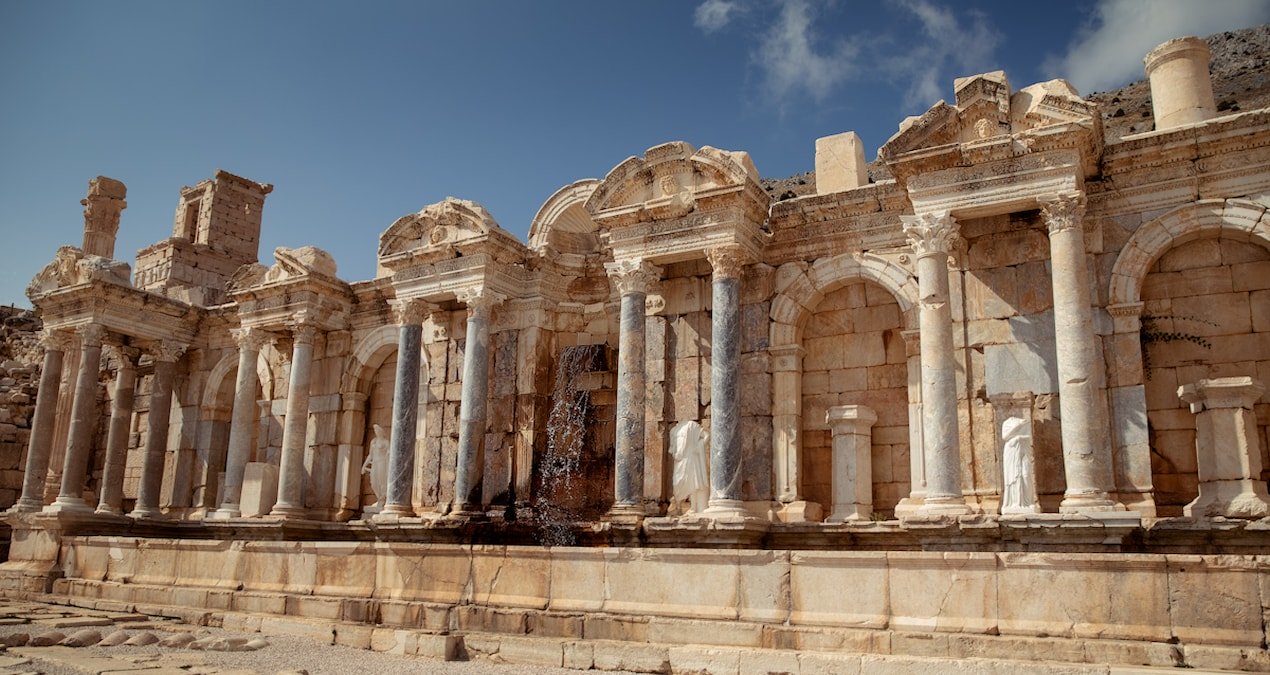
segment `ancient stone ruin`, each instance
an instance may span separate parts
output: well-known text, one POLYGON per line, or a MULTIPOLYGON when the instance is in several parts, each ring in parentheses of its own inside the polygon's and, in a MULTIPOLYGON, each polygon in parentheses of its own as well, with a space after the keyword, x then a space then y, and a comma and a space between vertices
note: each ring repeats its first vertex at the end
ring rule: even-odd
POLYGON ((365 647, 379 630, 500 640, 528 655, 545 641, 559 666, 667 670, 752 657, 796 673, 801 664, 860 652, 1270 669, 1266 646, 1270 598, 1270 442, 1270 110, 1216 111, 1203 41, 1181 37, 1147 55, 1156 129, 1107 141, 1100 110, 1060 79, 1015 90, 1001 71, 957 79, 954 98, 904 122, 877 155, 888 178, 870 182, 861 141, 851 132, 815 141, 817 194, 771 202, 747 153, 668 142, 548 197, 521 243, 475 202, 450 198, 395 220, 380 235, 375 279, 346 282, 324 250, 279 248, 262 264, 257 247, 269 185, 224 172, 180 192, 172 237, 140 251, 133 269, 113 256, 126 187, 104 176, 90 182, 82 246, 63 246, 28 289, 43 324, 43 348, 9 560, 0 567, 0 588, 15 596, 54 595, 84 604, 200 610, 209 621, 286 626, 365 647))

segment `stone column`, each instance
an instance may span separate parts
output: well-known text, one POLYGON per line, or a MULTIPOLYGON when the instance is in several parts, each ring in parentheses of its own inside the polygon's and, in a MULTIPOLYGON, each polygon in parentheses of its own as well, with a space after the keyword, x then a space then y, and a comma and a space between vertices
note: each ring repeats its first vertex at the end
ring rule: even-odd
POLYGON ((467 305, 468 311, 465 350, 463 362, 457 466, 453 512, 464 515, 478 515, 482 509, 480 485, 483 469, 483 447, 487 421, 489 326, 493 309, 503 298, 482 288, 460 292, 457 299, 467 305))
POLYGON ((625 260, 606 264, 607 273, 612 279, 621 299, 617 392, 615 466, 615 501, 612 511, 613 516, 642 518, 644 491, 646 353, 645 346, 645 305, 647 294, 660 278, 662 270, 642 260, 625 260))
POLYGON ((901 335, 905 343, 907 366, 907 384, 910 475, 910 494, 900 500, 895 509, 895 517, 900 518, 908 517, 916 513, 924 501, 926 493, 926 477, 924 447, 921 365, 920 330, 902 330, 901 335))
POLYGON ((119 346, 114 348, 117 369, 106 448, 106 454, 100 490, 100 497, 96 512, 103 514, 122 515, 122 491, 125 474, 127 442, 130 434, 134 405, 137 361, 140 351, 131 347, 119 346))
POLYGON ((293 347, 282 442, 278 484, 278 500, 269 515, 287 518, 299 518, 306 514, 301 490, 305 481, 304 459, 307 443, 309 400, 313 346, 318 327, 306 322, 300 322, 292 325, 293 347))
POLYGON ((949 302, 949 277, 948 258, 960 229, 948 211, 914 216, 902 216, 904 230, 916 258, 920 305, 919 318, 923 439, 926 477, 926 494, 917 512, 923 514, 961 514, 969 511, 962 494, 955 368, 951 308, 949 302))
POLYGON ((160 516, 159 500, 164 470, 164 465, 167 448, 172 396, 176 362, 184 352, 185 346, 163 340, 153 353, 154 367, 148 416, 149 428, 144 451, 140 488, 134 509, 130 514, 133 518, 151 518, 160 516))
POLYGON ((707 250, 707 256, 713 270, 712 288, 711 401, 711 425, 710 434, 711 456, 710 472, 711 490, 707 515, 718 517, 746 517, 741 493, 742 479, 740 427, 741 423, 740 406, 740 276, 749 259, 744 250, 737 246, 727 246, 707 250))
POLYGON ((36 403, 31 428, 22 493, 12 510, 16 512, 39 512, 44 506, 43 492, 48 475, 48 469, 55 427, 56 413, 64 355, 73 340, 69 332, 45 329, 40 339, 45 351, 36 403))
POLYGON ((778 517, 783 522, 815 522, 821 520, 823 512, 820 504, 806 501, 802 488, 801 456, 802 404, 802 365, 806 350, 798 345, 784 345, 770 348, 772 379, 773 468, 776 498, 781 505, 778 517))
POLYGON ((1196 415, 1197 432, 1196 441, 1199 493, 1197 498, 1183 508, 1184 515, 1198 518, 1220 516, 1235 518, 1258 519, 1270 515, 1270 499, 1265 482, 1260 479, 1262 468, 1256 417, 1253 408, 1266 390, 1264 385, 1250 377, 1231 377, 1201 380, 1179 387, 1178 396, 1196 415))
POLYGON ((60 512, 64 511, 87 512, 92 508, 85 502, 83 495, 97 414, 97 387, 100 370, 102 343, 105 332, 104 327, 89 324, 78 329, 81 346, 80 351, 81 357, 72 406, 68 448, 65 453, 59 494, 55 501, 45 508, 45 512, 60 512))
POLYGON ((826 522, 867 521, 871 519, 873 502, 872 493, 871 428, 877 420, 877 414, 870 408, 859 404, 830 407, 826 414, 826 421, 832 430, 832 487, 833 509, 826 522))
POLYGON ((414 515, 412 504, 412 492, 416 443, 421 357, 422 324, 433 307, 421 299, 401 301, 397 309, 397 319, 399 326, 398 345, 387 475, 388 479, 387 493, 382 511, 375 515, 375 519, 388 519, 414 515))
POLYGON ((1112 465, 1095 405, 1097 399, 1096 384, 1100 377, 1093 326, 1083 225, 1085 198, 1081 192, 1068 192, 1040 202, 1042 215, 1049 229, 1059 398, 1060 426, 1067 489, 1059 511, 1067 512, 1110 511, 1117 507, 1107 494, 1112 487, 1112 465))
POLYGON ((209 516, 214 519, 236 518, 241 516, 241 498, 245 467, 250 457, 253 429, 259 426, 256 392, 258 385, 257 363, 260 350, 268 341, 270 336, 259 328, 246 327, 230 330, 239 348, 239 356, 226 459, 223 500, 218 509, 209 516))

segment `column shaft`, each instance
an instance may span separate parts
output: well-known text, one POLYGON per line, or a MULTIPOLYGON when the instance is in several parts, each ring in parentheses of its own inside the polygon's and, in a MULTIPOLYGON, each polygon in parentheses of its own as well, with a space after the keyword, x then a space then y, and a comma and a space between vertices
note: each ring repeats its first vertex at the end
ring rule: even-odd
POLYGON ((233 518, 241 516, 241 499, 245 468, 250 455, 253 431, 259 424, 256 392, 258 384, 257 365, 259 350, 263 345, 264 337, 258 330, 248 328, 236 330, 234 335, 239 345, 239 355, 225 469, 223 500, 217 511, 211 515, 215 518, 233 518))
POLYGON ((118 366, 113 397, 99 501, 96 511, 100 513, 122 515, 122 492, 126 461, 126 450, 134 407, 137 351, 133 349, 122 347, 117 349, 118 366))
POLYGON ((748 260, 743 251, 735 246, 709 250, 708 257, 713 268, 712 287, 711 381, 710 479, 711 491, 707 513, 726 516, 743 516, 740 420, 740 274, 748 260))
POLYGON ((460 429, 455 488, 455 512, 469 514, 479 512, 483 501, 480 492, 483 464, 483 446, 487 420, 489 315, 493 302, 485 296, 476 296, 469 300, 465 351, 463 363, 460 411, 460 429))
POLYGON ((642 292, 629 292, 621 296, 617 405, 615 500, 615 508, 628 508, 642 512, 644 472, 645 428, 645 312, 646 294, 642 292))
POLYGON ((29 442, 22 494, 13 509, 18 512, 33 512, 43 509, 43 491, 47 479, 57 408, 64 355, 69 339, 65 333, 46 332, 44 338, 45 352, 29 442))
POLYGON ((1049 228, 1054 310, 1054 322, 1059 388, 1060 428, 1067 488, 1059 510, 1064 512, 1105 511, 1115 509, 1115 504, 1107 495, 1113 484, 1111 460, 1096 408, 1098 373, 1083 228, 1084 196, 1079 192, 1060 195, 1042 203, 1042 214, 1049 228))
POLYGON ((60 493, 54 502, 45 511, 88 511, 92 508, 84 501, 83 492, 86 484, 87 464, 90 457, 97 410, 97 385, 100 372, 101 342, 104 332, 99 326, 89 326, 81 331, 81 357, 72 406, 68 447, 64 459, 60 493))
POLYGON ((301 324, 295 328, 290 377, 283 433, 278 485, 278 501, 269 515, 291 518, 302 517, 306 512, 303 501, 303 486, 305 478, 304 459, 307 443, 309 395, 313 346, 316 330, 312 325, 301 324))
POLYGON ((160 516, 159 500, 162 484, 167 446, 176 360, 179 350, 174 354, 168 349, 161 349, 164 353, 156 354, 152 381, 148 416, 149 426, 143 459, 141 483, 135 507, 130 515, 135 518, 149 518, 160 516))
POLYGON ((398 352, 395 377, 391 435, 389 444, 387 496, 382 513, 387 516, 413 516, 411 488, 413 484, 421 359, 422 326, 417 322, 402 323, 399 329, 398 352))

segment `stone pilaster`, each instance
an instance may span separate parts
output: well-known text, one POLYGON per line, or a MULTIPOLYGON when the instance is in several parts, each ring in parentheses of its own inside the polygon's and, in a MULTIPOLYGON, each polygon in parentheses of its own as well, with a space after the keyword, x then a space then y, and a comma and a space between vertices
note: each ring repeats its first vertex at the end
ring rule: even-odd
POLYGON ((168 441, 169 424, 176 363, 187 347, 173 342, 164 341, 159 343, 153 353, 154 367, 148 416, 149 428, 144 451, 140 488, 134 509, 130 514, 133 518, 151 518, 160 516, 159 500, 168 441))
POLYGON ((1096 382, 1100 380, 1093 324, 1083 225, 1086 198, 1079 191, 1057 195, 1041 202, 1041 213, 1049 231, 1054 312, 1054 325, 1059 386, 1060 427, 1067 490, 1059 510, 1064 512, 1109 511, 1117 507, 1108 495, 1112 487, 1112 464, 1096 405, 1099 398, 1096 382))
POLYGON ((643 497, 645 434, 646 355, 645 344, 645 305, 647 294, 660 278, 662 270, 642 260, 622 260, 605 266, 621 298, 617 400, 617 421, 615 457, 615 501, 612 515, 638 518, 643 516, 643 497))
POLYGON ((903 228, 915 257, 919 287, 919 312, 923 439, 926 476, 926 494, 917 512, 925 514, 961 514, 969 510, 962 495, 955 370, 951 308, 949 302, 949 255, 959 234, 959 226, 948 212, 902 217, 903 228))
POLYGON ((269 515, 287 518, 300 518, 306 514, 303 499, 302 490, 305 479, 304 459, 307 443, 309 400, 313 346, 318 328, 309 322, 300 321, 292 326, 293 346, 290 378, 284 424, 278 483, 278 500, 269 515))
POLYGON ((239 356, 228 442, 222 504, 209 517, 216 519, 241 517, 241 497, 245 467, 250 456, 253 431, 259 424, 256 406, 256 393, 258 386, 257 364, 259 352, 272 336, 258 328, 246 327, 231 330, 232 335, 239 348, 239 356))
POLYGON ((489 380, 488 376, 489 358, 489 324, 494 307, 503 300, 502 296, 483 289, 460 292, 458 300, 467 305, 468 311, 465 348, 463 362, 455 494, 452 512, 464 515, 478 515, 481 509, 480 489, 483 467, 483 447, 486 428, 489 380))
POLYGON ((125 346, 115 346, 114 360, 116 364, 116 373, 103 472, 100 489, 99 502, 95 512, 105 514, 122 515, 122 493, 126 462, 126 452, 134 406, 137 361, 140 353, 138 349, 125 346))
POLYGON ((391 434, 389 446, 387 495, 381 512, 374 517, 381 519, 414 515, 412 504, 412 492, 416 443, 421 357, 422 323, 436 307, 417 298, 400 302, 396 309, 398 328, 398 353, 395 376, 391 434))
POLYGON ((1266 390, 1264 385, 1250 377, 1203 379, 1178 388, 1178 396, 1196 415, 1197 432, 1196 436, 1198 496, 1183 508, 1184 515, 1198 518, 1220 516, 1230 518, 1258 519, 1270 515, 1270 494, 1261 478, 1262 464, 1254 406, 1266 390))
POLYGON ((860 405, 846 405, 829 408, 825 416, 832 433, 832 511, 826 522, 866 521, 871 518, 873 502, 872 493, 871 426, 877 421, 877 415, 871 408, 860 405))
POLYGON ((45 512, 77 511, 86 512, 92 509, 84 500, 83 493, 86 482, 87 464, 90 457, 97 412, 97 390, 104 328, 97 325, 87 325, 78 330, 80 341, 80 365, 77 377, 71 412, 71 425, 69 435, 69 444, 65 454, 59 495, 54 502, 45 508, 45 512))
POLYGON ((72 337, 68 332, 44 329, 41 339, 45 351, 29 441, 22 493, 12 509, 16 512, 36 512, 44 507, 43 491, 46 482, 55 427, 56 413, 64 355, 71 345, 72 337))
POLYGON ((710 476, 711 492, 706 515, 714 517, 746 517, 742 499, 740 387, 741 383, 740 352, 740 288, 742 271, 750 261, 744 250, 736 246, 712 248, 706 253, 712 268, 711 422, 710 438, 711 452, 710 476))

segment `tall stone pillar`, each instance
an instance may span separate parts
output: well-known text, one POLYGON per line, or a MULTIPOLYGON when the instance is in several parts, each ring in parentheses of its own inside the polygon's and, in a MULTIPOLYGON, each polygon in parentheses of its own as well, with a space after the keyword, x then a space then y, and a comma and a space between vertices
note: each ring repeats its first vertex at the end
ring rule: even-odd
POLYGON ((55 427, 56 413, 64 355, 73 340, 68 332, 46 329, 40 337, 45 351, 29 441, 22 493, 12 510, 16 512, 39 512, 44 506, 43 492, 46 482, 55 427))
POLYGON ((144 451, 140 488, 134 509, 130 514, 133 518, 154 518, 160 515, 159 501, 162 484, 167 445, 176 362, 184 352, 185 346, 163 340, 153 352, 154 367, 148 416, 149 428, 144 451))
POLYGON ((457 299, 467 305, 468 311, 460 407, 460 429, 456 475, 454 513, 465 515, 478 515, 482 509, 480 485, 483 469, 483 447, 487 421, 489 327, 492 310, 503 298, 484 289, 461 292, 457 299))
POLYGON ((395 376, 391 434, 389 446, 387 494, 382 511, 375 515, 375 519, 388 519, 414 515, 412 504, 412 492, 416 443, 421 357, 422 323, 433 308, 430 304, 418 299, 402 301, 397 308, 397 318, 399 326, 397 362, 395 376))
POLYGON ((1096 383, 1100 378, 1093 325, 1083 226, 1085 199, 1081 192, 1068 192, 1041 202, 1042 215, 1049 231, 1059 394, 1060 426, 1067 491, 1060 505, 1060 512, 1111 511, 1117 507, 1107 494, 1113 486, 1111 460, 1096 405, 1098 398, 1096 383))
POLYGON ((131 347, 119 346, 114 348, 117 367, 106 448, 106 453, 98 503, 96 513, 122 515, 122 491, 125 474, 127 441, 130 434, 134 405, 137 361, 140 351, 131 347))
POLYGON ((870 408, 859 404, 830 407, 826 414, 826 420, 832 432, 832 490, 833 508, 826 522, 868 521, 871 517, 873 503, 872 488, 871 427, 877 420, 877 414, 870 408))
POLYGON ((304 458, 307 442, 309 399, 313 345, 318 329, 312 323, 300 322, 292 326, 293 347, 278 480, 278 500, 269 515, 287 518, 300 518, 306 514, 303 499, 302 490, 305 479, 304 458))
POLYGON ((1270 499, 1265 482, 1261 480, 1262 462, 1254 407, 1267 389, 1262 383, 1246 376, 1202 380, 1179 387, 1178 396, 1196 416, 1197 432, 1196 439, 1198 486, 1198 497, 1183 508, 1184 516, 1200 518, 1219 516, 1230 518, 1258 519, 1270 515, 1270 499))
POLYGON ((245 468, 251 453, 253 430, 259 426, 256 392, 258 385, 257 363, 260 349, 268 342, 270 336, 259 328, 246 327, 231 330, 239 349, 239 356, 227 451, 222 504, 209 516, 214 519, 236 518, 241 516, 241 499, 245 468))
POLYGON ((80 202, 84 207, 84 233, 82 250, 87 254, 107 258, 113 258, 117 232, 120 221, 121 211, 126 208, 126 186, 120 181, 104 176, 99 176, 89 182, 88 195, 80 202))
POLYGON ((612 516, 642 518, 645 444, 645 392, 646 382, 645 319, 645 300, 650 289, 660 278, 662 270, 642 260, 622 260, 605 266, 618 291, 621 301, 616 422, 615 473, 615 499, 612 516))
POLYGON ((949 277, 948 258, 959 231, 957 223, 947 211, 913 216, 902 216, 904 230, 916 258, 920 308, 919 317, 923 438, 926 476, 926 494, 917 513, 954 515, 969 512, 961 488, 956 386, 951 307, 949 303, 949 277))
POLYGON ((716 517, 745 517, 742 495, 740 388, 741 380, 740 355, 740 276, 749 259, 744 250, 736 246, 712 248, 706 254, 713 270, 712 285, 712 303, 710 473, 711 491, 706 515, 716 517))
POLYGON ((80 344, 80 366, 77 377, 71 413, 71 425, 69 435, 69 443, 64 459, 60 492, 55 501, 45 509, 46 513, 63 511, 88 512, 92 508, 85 502, 83 495, 97 414, 97 385, 100 372, 100 363, 104 328, 97 325, 88 325, 79 329, 80 344))
POLYGON ((921 330, 913 329, 900 332, 905 344, 907 364, 907 383, 910 477, 910 494, 900 500, 895 509, 895 517, 900 518, 909 517, 916 513, 924 501, 926 493, 926 473, 925 464, 922 396, 921 353, 921 330))

